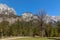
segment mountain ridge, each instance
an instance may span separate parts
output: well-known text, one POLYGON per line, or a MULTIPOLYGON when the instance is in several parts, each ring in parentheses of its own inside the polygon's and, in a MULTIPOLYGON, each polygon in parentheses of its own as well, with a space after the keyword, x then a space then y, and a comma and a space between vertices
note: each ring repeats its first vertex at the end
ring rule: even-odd
MULTIPOLYGON (((13 22, 14 20, 14 22, 18 20, 19 18, 20 22, 22 20, 27 22, 31 20, 38 20, 39 19, 37 15, 35 15, 30 12, 24 12, 21 17, 19 15, 19 17, 15 14, 17 14, 15 10, 14 9, 9 7, 5 4, 0 4, 0 23, 3 19, 3 17, 5 17, 7 21, 12 21, 13 22), (10 17, 10 18, 9 19, 9 17, 10 17), (11 19, 12 19, 13 20, 11 20, 11 19)), ((60 16, 52 16, 46 15, 44 18, 45 22, 47 23, 51 21, 51 22, 55 22, 60 21, 60 16)))

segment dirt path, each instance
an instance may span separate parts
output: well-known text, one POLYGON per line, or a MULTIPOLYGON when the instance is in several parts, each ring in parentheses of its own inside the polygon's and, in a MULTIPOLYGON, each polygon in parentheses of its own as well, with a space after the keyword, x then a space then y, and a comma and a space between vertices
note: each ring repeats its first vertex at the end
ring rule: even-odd
POLYGON ((11 37, 9 38, 10 37, 1 39, 0 40, 11 40, 21 38, 30 38, 28 37, 11 37))

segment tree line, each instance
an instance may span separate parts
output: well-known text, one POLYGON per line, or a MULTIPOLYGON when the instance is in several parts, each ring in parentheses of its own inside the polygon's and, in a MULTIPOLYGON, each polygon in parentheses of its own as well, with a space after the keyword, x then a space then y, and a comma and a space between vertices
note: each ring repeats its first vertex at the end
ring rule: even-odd
POLYGON ((46 23, 45 23, 43 19, 44 19, 45 15, 45 12, 44 11, 40 11, 38 15, 37 14, 38 18, 37 22, 32 22, 35 20, 32 20, 28 22, 22 21, 24 20, 20 21, 19 22, 19 18, 16 22, 15 20, 15 23, 11 24, 9 24, 9 22, 4 20, 1 22, 0 23, 0 37, 4 37, 15 36, 29 36, 36 37, 34 36, 47 37, 60 37, 60 21, 57 22, 56 27, 55 24, 54 26, 52 22, 46 23))

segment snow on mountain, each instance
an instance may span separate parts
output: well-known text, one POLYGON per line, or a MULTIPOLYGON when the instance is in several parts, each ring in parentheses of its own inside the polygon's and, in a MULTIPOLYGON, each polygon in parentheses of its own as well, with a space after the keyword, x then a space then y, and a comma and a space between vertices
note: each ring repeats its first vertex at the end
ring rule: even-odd
POLYGON ((51 16, 47 15, 49 16, 46 15, 44 19, 45 23, 52 22, 53 23, 57 23, 55 22, 60 21, 60 16, 51 16))
POLYGON ((14 9, 12 8, 11 8, 5 4, 0 4, 0 22, 2 22, 4 20, 4 21, 8 21, 10 23, 15 23, 13 22, 17 21, 17 18, 19 17, 14 18, 14 17, 8 15, 16 15, 16 13, 14 9), (7 16, 4 16, 5 15, 7 16), (10 18, 9 19, 9 17, 10 17, 10 18), (5 19, 3 19, 3 18, 4 18, 5 19))
POLYGON ((38 18, 35 14, 34 16, 31 12, 26 12, 22 14, 22 18, 23 20, 28 22, 29 21, 34 19, 34 20, 38 18))
MULTIPOLYGON (((51 22, 56 23, 54 22, 60 21, 60 16, 52 16, 46 15, 44 18, 44 20, 46 23, 51 22)), ((38 19, 39 18, 35 15, 32 15, 34 14, 27 12, 29 13, 24 13, 23 12, 22 17, 24 21, 29 21, 34 19, 38 19)))
POLYGON ((29 12, 26 12, 22 14, 22 18, 24 21, 28 21, 32 20, 32 16, 34 15, 29 12))
POLYGON ((16 13, 14 9, 9 7, 5 4, 0 4, 0 14, 8 14, 8 15, 12 13, 15 15, 16 15, 16 13))
MULTIPOLYGON (((20 19, 24 20, 24 21, 37 20, 39 18, 35 15, 34 15, 30 12, 27 12, 23 13, 21 18, 16 17, 16 18, 8 18, 9 21, 12 21, 10 19, 14 20, 12 22, 15 20, 17 20, 17 18, 20 19)), ((16 15, 16 11, 12 8, 11 8, 5 4, 0 4, 0 14, 6 14, 7 15, 12 14, 16 15)), ((54 22, 60 21, 60 16, 52 16, 46 15, 44 19, 44 20, 46 23, 51 22, 56 23, 54 22)), ((2 21, 2 18, 0 16, 0 21, 2 21)))

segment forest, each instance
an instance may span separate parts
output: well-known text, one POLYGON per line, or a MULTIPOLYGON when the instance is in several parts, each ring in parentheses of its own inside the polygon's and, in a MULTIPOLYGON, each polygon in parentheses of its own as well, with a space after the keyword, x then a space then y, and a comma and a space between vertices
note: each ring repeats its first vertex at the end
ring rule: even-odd
MULTIPOLYGON (((12 24, 9 24, 9 22, 4 20, 4 18, 3 18, 3 21, 2 22, 0 22, 0 37, 10 37, 10 36, 31 36, 31 37, 39 36, 39 37, 60 37, 60 21, 57 21, 56 25, 53 25, 53 23, 52 22, 45 23, 43 19, 44 19, 46 13, 43 11, 42 12, 41 11, 37 13, 38 19, 36 22, 33 22, 34 20, 31 20, 27 22, 22 20, 22 21, 19 21, 19 19, 17 21, 15 21, 15 23, 12 24)), ((21 17, 20 15, 19 17, 21 17)), ((4 17, 6 17, 4 16, 4 17)))

